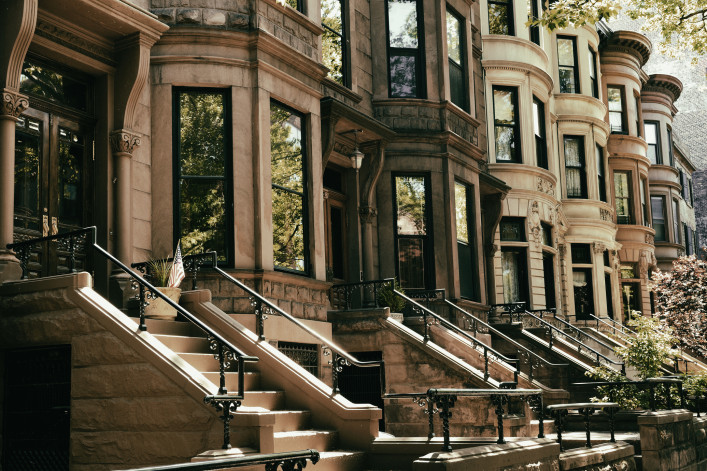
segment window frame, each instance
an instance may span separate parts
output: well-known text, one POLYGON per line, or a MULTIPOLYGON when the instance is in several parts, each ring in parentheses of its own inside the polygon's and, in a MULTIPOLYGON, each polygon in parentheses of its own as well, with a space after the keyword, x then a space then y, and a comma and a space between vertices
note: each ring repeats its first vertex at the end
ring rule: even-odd
MULTIPOLYGON (((274 260, 274 243, 273 246, 273 266, 275 271, 291 273, 306 276, 310 276, 312 271, 311 266, 310 239, 309 214, 309 200, 308 196, 309 188, 309 154, 307 145, 308 139, 308 124, 306 114, 299 111, 271 97, 270 102, 270 112, 271 114, 273 105, 300 117, 302 126, 301 133, 302 137, 301 144, 302 178, 302 190, 301 194, 295 190, 290 189, 273 183, 271 177, 271 192, 276 189, 300 196, 302 200, 302 218, 303 240, 303 258, 304 270, 298 270, 280 266, 277 265, 274 260)), ((271 159, 270 165, 272 165, 272 154, 271 159)))
POLYGON ((680 245, 681 242, 680 225, 679 202, 677 198, 672 198, 673 207, 672 205, 673 231, 673 243, 680 245))
POLYGON ((535 146, 536 160, 536 165, 541 168, 548 170, 549 168, 547 142, 547 137, 545 125, 545 104, 540 99, 533 95, 533 118, 534 124, 533 129, 535 146))
POLYGON ((172 154, 173 206, 173 247, 181 238, 182 231, 181 216, 181 197, 180 184, 184 177, 181 173, 181 142, 180 135, 181 127, 180 96, 184 93, 217 94, 223 96, 224 146, 224 176, 212 176, 190 175, 187 180, 203 181, 212 180, 223 182, 224 192, 224 209, 226 218, 224 226, 226 237, 224 243, 226 252, 224 259, 218 262, 226 267, 235 267, 234 199, 233 182, 233 127, 231 94, 229 88, 199 87, 172 87, 172 140, 173 150, 172 154))
MULTIPOLYGON (((456 203, 456 191, 459 186, 465 190, 466 210, 466 218, 467 232, 469 236, 469 240, 465 242, 456 237, 457 249, 458 271, 460 286, 460 290, 459 294, 461 298, 479 302, 480 300, 480 292, 479 277, 475 268, 478 266, 478 257, 476 251, 476 239, 474 203, 474 196, 473 185, 467 183, 459 180, 454 180, 455 196, 456 203), (469 259, 465 261, 471 265, 471 280, 466 280, 470 285, 471 296, 465 293, 461 270, 462 262, 459 250, 459 244, 466 244, 470 250, 469 259)), ((455 204, 455 225, 457 220, 458 212, 455 204)))
POLYGON ((431 179, 429 173, 421 172, 391 172, 393 217, 392 218, 394 246, 395 274, 402 287, 408 289, 421 289, 416 287, 407 287, 403 286, 403 281, 400 276, 399 247, 399 239, 412 238, 422 238, 424 271, 423 278, 423 289, 433 289, 435 277, 434 256, 434 233, 432 223, 433 219, 432 210, 432 191, 430 187, 431 179), (399 177, 422 177, 425 185, 425 207, 424 222, 427 233, 423 236, 418 235, 398 234, 398 204, 396 179, 399 177))
MULTIPOLYGON (((529 12, 529 20, 534 20, 540 18, 540 10, 538 6, 539 0, 527 0, 530 5, 529 12)), ((539 46, 540 46, 540 28, 538 25, 532 26, 532 24, 529 28, 529 35, 530 41, 539 46)))
POLYGON ((607 108, 609 116, 609 125, 611 134, 617 134, 628 135, 628 129, 626 111, 626 100, 625 87, 622 85, 607 84, 607 108), (619 102, 621 106, 621 111, 612 111, 610 108, 610 96, 609 89, 615 89, 619 91, 620 97, 619 102), (621 129, 615 130, 611 125, 611 115, 617 113, 621 116, 621 129))
POLYGON ((636 223, 633 208, 633 199, 634 201, 633 189, 632 172, 628 170, 614 170, 613 174, 614 190, 614 206, 616 214, 617 224, 630 225, 636 223), (616 186, 617 182, 617 177, 621 175, 626 175, 627 194, 619 196, 616 186), (621 200, 625 202, 625 206, 628 212, 628 215, 620 215, 618 201, 621 200))
POLYGON ((426 56, 425 53, 424 28, 424 18, 422 8, 422 0, 415 0, 417 27, 417 48, 392 47, 390 43, 389 0, 385 0, 384 4, 385 12, 386 42, 388 93, 388 98, 423 99, 427 98, 425 67, 426 56), (393 85, 391 65, 391 59, 393 56, 398 57, 415 57, 415 82, 416 92, 414 96, 397 95, 393 94, 393 85))
POLYGON ((599 72, 598 59, 598 55, 594 49, 590 46, 588 46, 589 56, 589 76, 591 85, 592 97, 599 99, 599 77, 598 79, 599 72))
MULTIPOLYGON (((446 4, 445 19, 446 21, 446 15, 452 16, 455 20, 459 22, 460 30, 459 44, 461 64, 456 63, 449 55, 447 50, 447 61, 449 69, 449 81, 450 101, 468 114, 470 111, 469 86, 467 50, 466 45, 467 40, 466 31, 466 18, 448 4, 446 4), (461 104, 454 100, 455 93, 453 93, 451 77, 451 71, 452 67, 458 68, 462 77, 461 104)), ((447 31, 447 39, 449 34, 447 31)))
POLYGON ((673 147, 672 129, 670 126, 666 126, 667 132, 668 148, 669 160, 669 164, 671 167, 675 167, 675 160, 674 156, 673 147))
POLYGON ((641 98, 638 92, 634 91, 634 99, 636 110, 636 135, 639 137, 643 137, 643 128, 641 124, 643 122, 642 115, 641 98))
POLYGON ((581 94, 581 89, 579 73, 578 55, 577 46, 577 39, 575 36, 557 35, 557 48, 556 46, 557 53, 558 77, 558 84, 560 88, 560 93, 577 94, 581 94), (560 61, 559 45, 561 40, 567 40, 571 41, 572 47, 573 59, 574 65, 561 64, 560 61), (559 74, 564 69, 572 69, 572 71, 574 82, 574 89, 570 91, 564 90, 563 89, 562 81, 559 74))
POLYGON ((563 135, 563 150, 564 158, 565 180, 565 192, 567 198, 578 199, 588 199, 587 186, 586 168, 585 143, 585 136, 579 135, 563 135), (575 139, 579 141, 579 156, 580 164, 575 166, 567 166, 567 146, 566 144, 568 140, 573 140, 575 139), (567 173, 567 169, 576 169, 579 171, 580 181, 580 195, 570 195, 568 184, 567 173))
POLYGON ((510 86, 492 85, 492 106, 494 130, 495 160, 498 163, 522 163, 521 136, 518 99, 518 88, 510 86), (495 91, 504 92, 511 92, 514 122, 512 125, 502 124, 498 123, 496 117, 496 99, 495 91), (498 143, 496 137, 496 127, 513 128, 513 151, 511 160, 498 160, 498 143))
POLYGON ((606 187, 606 180, 605 171, 606 167, 604 164, 604 149, 597 143, 595 143, 595 155, 597 162, 597 178, 598 186, 599 200, 603 202, 608 202, 606 187))
POLYGON ((348 0, 334 0, 339 2, 341 7, 341 34, 328 27, 322 20, 321 25, 325 31, 322 35, 322 40, 327 31, 339 37, 341 42, 342 83, 340 83, 327 75, 326 77, 347 88, 351 88, 351 71, 349 47, 348 20, 348 13, 347 9, 348 5, 348 0))
POLYGON ((655 163, 652 162, 649 156, 649 161, 654 165, 663 165, 663 161, 661 149, 660 128, 660 121, 648 120, 650 121, 644 121, 643 125, 644 127, 644 139, 647 143, 648 149, 655 148, 655 163), (655 127, 656 142, 654 143, 649 142, 648 139, 649 134, 647 130, 648 126, 652 126, 655 127))
POLYGON ((668 239, 666 229, 667 220, 666 207, 666 197, 663 195, 650 195, 651 207, 651 225, 655 232, 655 236, 654 240, 657 242, 668 242, 668 239), (659 201, 661 211, 657 212, 654 210, 653 203, 655 201, 659 201), (662 227, 662 236, 660 238, 658 228, 662 227))
POLYGON ((504 35, 511 36, 515 36, 514 11, 514 2, 511 0, 488 0, 487 5, 488 15, 487 19, 489 27, 489 34, 504 35), (490 16, 492 8, 491 5, 503 5, 507 7, 506 25, 507 25, 508 32, 504 33, 500 32, 491 32, 491 25, 490 16))

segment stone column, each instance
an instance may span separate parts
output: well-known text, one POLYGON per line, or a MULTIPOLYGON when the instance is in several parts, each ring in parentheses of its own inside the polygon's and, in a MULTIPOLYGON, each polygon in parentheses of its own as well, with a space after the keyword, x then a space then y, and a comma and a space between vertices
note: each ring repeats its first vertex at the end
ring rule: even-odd
POLYGON ((364 280, 369 281, 374 280, 376 277, 374 269, 373 238, 373 223, 377 214, 376 208, 369 206, 360 207, 359 212, 362 234, 363 269, 364 280))
POLYGON ((21 278, 21 270, 19 262, 14 252, 5 247, 13 241, 14 211, 15 135, 15 127, 17 119, 24 110, 28 108, 29 104, 27 97, 9 89, 2 89, 2 106, 0 110, 0 282, 21 278))
MULTIPOLYGON (((113 214, 111 232, 113 241, 112 254, 122 262, 129 266, 132 261, 132 246, 131 167, 131 161, 133 150, 140 145, 140 138, 132 132, 124 129, 120 129, 111 133, 110 138, 113 162, 113 214)), ((125 306, 126 300, 135 294, 131 291, 129 274, 113 266, 113 271, 110 277, 109 290, 109 297, 112 304, 119 307, 125 306)))

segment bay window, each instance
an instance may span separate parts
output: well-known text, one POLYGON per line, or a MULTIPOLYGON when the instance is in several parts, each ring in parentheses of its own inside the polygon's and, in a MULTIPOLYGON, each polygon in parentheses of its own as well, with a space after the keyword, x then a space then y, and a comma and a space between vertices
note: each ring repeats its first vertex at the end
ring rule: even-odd
POLYGON ((624 88, 619 86, 607 86, 607 95, 609 114, 609 120, 611 133, 627 134, 627 126, 625 121, 624 88))
POLYGON ((466 74, 464 20, 447 6, 446 17, 447 46, 448 54, 450 96, 450 101, 465 111, 469 112, 469 107, 467 95, 467 83, 466 74))
POLYGON ((544 105, 540 100, 533 96, 533 112, 536 159, 537 165, 542 168, 548 169, 547 148, 545 128, 545 116, 544 105))
POLYGON ((595 146, 595 152, 597 164, 598 185, 599 195, 599 199, 603 202, 607 202, 606 189, 605 173, 604 158, 604 153, 602 148, 597 144, 595 146))
POLYGON ((475 233, 473 215, 473 203, 471 187, 461 182, 455 182, 455 207, 457 242, 459 277, 461 297, 478 301, 478 280, 476 259, 475 255, 474 238, 475 233))
POLYGON ((598 76, 597 57, 597 53, 589 46, 589 72, 591 87, 592 96, 595 98, 599 98, 598 76))
POLYGON ((344 86, 350 86, 350 81, 347 52, 346 44, 347 40, 346 36, 345 5, 345 0, 322 0, 321 5, 321 19, 323 32, 322 37, 322 56, 323 64, 329 69, 328 76, 331 79, 344 86))
POLYGON ((394 192, 395 240, 397 259, 396 270, 400 285, 404 288, 427 288, 433 281, 433 257, 431 239, 429 192, 429 180, 427 176, 421 175, 398 175, 393 177, 394 192))
POLYGON ((631 177, 630 172, 620 171, 614 171, 614 178, 615 202, 617 220, 617 224, 633 224, 632 210, 631 189, 631 177))
POLYGON ((488 7, 489 34, 508 35, 514 35, 513 6, 512 0, 488 0, 488 7))
POLYGON ((647 121, 644 124, 644 136, 648 147, 646 152, 651 164, 656 165, 662 165, 663 163, 660 149, 659 132, 659 122, 647 121))
POLYGON ((655 231, 655 241, 667 241, 665 222, 666 224, 665 207, 665 197, 661 196, 651 196, 652 227, 655 231))

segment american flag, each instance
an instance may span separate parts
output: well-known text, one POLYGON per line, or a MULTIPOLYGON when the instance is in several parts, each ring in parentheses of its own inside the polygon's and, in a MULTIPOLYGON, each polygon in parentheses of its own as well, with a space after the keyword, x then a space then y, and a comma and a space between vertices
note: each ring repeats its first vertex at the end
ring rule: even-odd
POLYGON ((174 258, 170 272, 168 283, 168 287, 178 287, 183 279, 185 278, 185 274, 180 246, 180 242, 179 240, 176 249, 174 258))

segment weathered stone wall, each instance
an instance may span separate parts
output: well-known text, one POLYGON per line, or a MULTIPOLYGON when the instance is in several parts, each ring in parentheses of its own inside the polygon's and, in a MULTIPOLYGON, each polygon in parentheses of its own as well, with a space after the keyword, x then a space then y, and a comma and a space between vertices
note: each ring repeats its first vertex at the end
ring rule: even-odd
MULTIPOLYGON (((686 410, 663 410, 665 411, 647 412, 637 418, 640 435, 642 455, 643 469, 654 471, 668 470, 673 471, 696 470, 697 458, 693 425, 693 413, 686 410)), ((705 441, 702 436, 701 442, 705 441)))
MULTIPOLYGON (((329 302, 328 292, 329 284, 304 277, 275 272, 271 273, 256 273, 245 271, 240 271, 231 274, 237 279, 294 317, 311 320, 326 321, 329 302)), ((212 292, 212 303, 223 311, 230 314, 241 314, 254 313, 254 308, 247 293, 220 275, 206 275, 199 278, 198 285, 199 289, 208 289, 212 292)))
MULTIPOLYGON (((421 342, 416 342, 414 337, 407 338, 386 327, 387 311, 363 311, 359 313, 332 313, 329 320, 333 322, 333 339, 347 351, 352 352, 381 351, 385 366, 386 393, 424 393, 430 388, 489 388, 489 384, 450 362, 437 357, 421 342)), ((497 437, 497 416, 489 398, 459 398, 452 410, 450 425, 451 435, 463 437, 497 437)), ((407 398, 385 400, 384 411, 386 431, 397 436, 428 436, 428 416, 425 408, 407 398)), ((522 413, 517 417, 507 418, 504 422, 505 436, 527 436, 537 432, 536 428, 530 429, 527 425, 529 421, 527 405, 514 401, 511 411, 522 413)), ((434 415, 436 436, 442 436, 442 428, 439 416, 434 415)))
MULTIPOLYGON (((208 449, 219 449, 222 442, 222 425, 214 412, 149 362, 134 349, 80 309, 67 296, 67 290, 59 289, 10 295, 6 284, 0 290, 0 350, 51 345, 71 345, 71 417, 70 470, 75 471, 95 471, 189 461, 194 456, 208 449)), ((252 443, 251 438, 236 432, 234 443, 241 440, 246 444, 252 443)))
POLYGON ((699 417, 701 418, 693 417, 693 432, 694 444, 696 452, 697 470, 707 470, 707 417, 699 417))
MULTIPOLYGON (((560 470, 565 471, 635 471, 637 467, 634 456, 634 447, 626 442, 620 442, 613 443, 604 443, 592 448, 580 448, 569 450, 560 454, 559 458, 560 470)), ((643 468, 647 470, 651 468, 643 468)))

